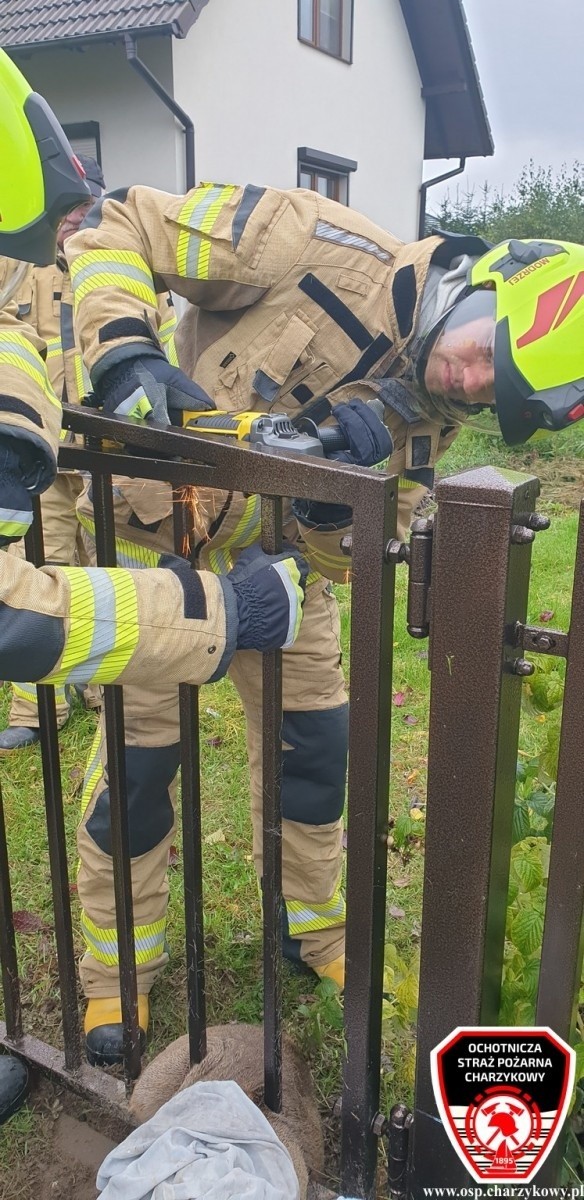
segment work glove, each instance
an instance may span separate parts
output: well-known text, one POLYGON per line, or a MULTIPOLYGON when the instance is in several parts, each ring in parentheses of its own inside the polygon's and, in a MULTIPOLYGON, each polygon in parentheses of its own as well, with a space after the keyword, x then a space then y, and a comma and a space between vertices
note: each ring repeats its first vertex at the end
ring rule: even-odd
MULTIPOLYGON (((375 410, 375 406, 356 398, 333 407, 333 414, 348 444, 348 449, 326 455, 329 459, 364 467, 373 467, 379 470, 385 469, 393 451, 393 441, 389 431, 375 410)), ((300 525, 309 528, 318 527, 331 530, 346 528, 352 524, 352 509, 348 506, 296 499, 292 503, 293 512, 300 525)))
POLYGON ((10 438, 0 439, 0 548, 23 537, 32 523, 32 497, 24 482, 23 473, 15 439, 10 438))
POLYGON ((296 549, 287 545, 282 553, 275 555, 266 555, 256 543, 242 551, 235 566, 222 581, 234 593, 237 606, 238 622, 237 649, 266 651, 279 648, 286 649, 293 644, 299 632, 309 565, 296 549))
POLYGON ((181 410, 206 410, 215 408, 215 404, 205 391, 190 379, 180 368, 172 366, 163 353, 146 347, 140 353, 117 364, 106 371, 95 387, 96 396, 106 414, 154 420, 163 424, 182 424, 181 410))

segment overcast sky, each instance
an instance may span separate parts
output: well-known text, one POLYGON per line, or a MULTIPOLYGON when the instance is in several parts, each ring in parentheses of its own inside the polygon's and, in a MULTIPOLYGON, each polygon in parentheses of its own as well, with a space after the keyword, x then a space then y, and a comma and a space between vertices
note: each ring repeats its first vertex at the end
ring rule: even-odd
MULTIPOLYGON (((462 0, 466 14, 495 145, 493 158, 469 159, 465 174, 450 184, 432 189, 428 197, 429 203, 439 200, 449 185, 452 196, 457 183, 463 192, 472 184, 481 184, 486 180, 496 186, 511 187, 531 157, 539 165, 559 168, 565 160, 570 166, 576 159, 584 161, 584 0, 462 0)), ((426 163, 426 177, 448 170, 454 163, 426 163)))

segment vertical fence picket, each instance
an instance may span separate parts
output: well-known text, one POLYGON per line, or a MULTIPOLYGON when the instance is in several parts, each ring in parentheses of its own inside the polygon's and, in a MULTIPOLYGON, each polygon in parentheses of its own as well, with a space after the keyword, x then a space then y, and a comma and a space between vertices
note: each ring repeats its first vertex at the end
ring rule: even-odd
POLYGON ((353 486, 353 523, 348 801, 346 971, 344 1001, 346 1046, 341 1113, 341 1180, 344 1194, 372 1199, 374 1192, 379 1139, 373 1125, 378 1112, 381 1057, 381 1021, 385 938, 389 768, 393 631, 394 567, 385 562, 384 549, 395 531, 397 506, 397 479, 387 479, 384 488, 370 486, 367 476, 353 486))
MULTIPOLYGON (((60 760, 54 686, 37 685, 37 697, 45 808, 59 978, 65 1060, 65 1067, 71 1071, 77 1069, 81 1062, 81 1047, 76 976, 76 959, 74 947, 63 802, 60 760)), ((44 565, 44 549, 40 498, 33 497, 34 522, 25 540, 27 558, 37 566, 44 565)))
MULTIPOLYGON (((281 801, 282 748, 281 739, 282 707, 282 651, 272 651, 264 654, 262 664, 262 722, 263 860, 262 885, 264 936, 263 943, 264 1015, 264 1091, 266 1104, 274 1112, 280 1112, 282 1103, 282 940, 283 918, 282 883, 282 824, 281 801)), ((282 545, 282 503, 280 498, 261 497, 262 548, 269 554, 280 553, 282 545)))
MULTIPOLYGON (((568 1043, 573 1037, 581 983, 584 946, 584 828, 582 817, 582 792, 584 776, 584 739, 582 735, 582 697, 584 689, 584 500, 581 504, 568 644, 567 666, 563 703, 556 791, 536 1018, 536 1024, 550 1027, 568 1043)), ((559 1183, 563 1142, 561 1138, 536 1177, 538 1185, 559 1183)))
POLYGON ((430 650, 431 690, 424 888, 412 1171, 412 1195, 423 1196, 425 1186, 468 1184, 468 1174, 452 1148, 437 1113, 430 1075, 430 1052, 457 1026, 498 1022, 520 712, 521 680, 514 672, 514 660, 520 651, 505 648, 506 635, 517 621, 525 622, 530 564, 530 540, 520 532, 522 516, 531 513, 539 490, 537 480, 485 468, 442 481, 435 490, 438 508, 433 546, 430 650))
MULTIPOLYGON (((198 687, 179 685, 179 698, 181 759, 181 789, 187 988, 189 1050, 191 1064, 200 1062, 206 1053, 206 1000, 204 954, 204 917, 201 810, 200 743, 198 687)), ((186 502, 183 489, 175 488, 173 494, 174 539, 176 553, 184 557, 189 556, 192 539, 192 510, 186 502)))
MULTIPOLYGON (((127 1087, 140 1074, 141 1052, 139 1031, 131 869, 126 773, 123 698, 123 690, 120 686, 108 685, 103 688, 103 696, 106 730, 107 764, 107 778, 110 800, 111 847, 113 864, 123 1037, 124 1069, 127 1087)), ((116 567, 115 529, 111 475, 95 473, 92 477, 93 499, 95 519, 97 563, 101 566, 116 567)))

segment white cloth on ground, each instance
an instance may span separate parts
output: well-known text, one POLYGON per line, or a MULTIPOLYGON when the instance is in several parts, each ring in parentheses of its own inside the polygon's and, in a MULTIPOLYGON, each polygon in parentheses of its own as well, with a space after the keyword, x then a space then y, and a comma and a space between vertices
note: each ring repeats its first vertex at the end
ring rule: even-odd
POLYGON ((225 1200, 242 1197, 246 1200, 299 1200, 299 1184, 290 1156, 264 1116, 235 1082, 203 1081, 178 1093, 108 1155, 98 1172, 97 1187, 103 1200, 225 1200))

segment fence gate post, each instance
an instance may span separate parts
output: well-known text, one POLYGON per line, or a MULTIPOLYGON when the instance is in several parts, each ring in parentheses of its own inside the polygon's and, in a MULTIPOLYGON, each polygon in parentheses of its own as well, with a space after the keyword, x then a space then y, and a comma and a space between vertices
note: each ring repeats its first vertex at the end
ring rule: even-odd
POLYGON ((516 621, 525 621, 533 532, 527 527, 540 486, 535 478, 484 467, 446 480, 438 484, 431 586, 431 690, 426 841, 416 1079, 410 1193, 421 1198, 424 1186, 466 1186, 471 1179, 451 1146, 437 1113, 431 1082, 430 1053, 456 1026, 498 1022, 516 771, 522 668, 519 649, 511 649, 509 633, 516 621))

